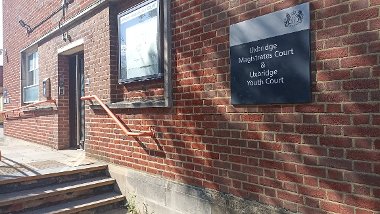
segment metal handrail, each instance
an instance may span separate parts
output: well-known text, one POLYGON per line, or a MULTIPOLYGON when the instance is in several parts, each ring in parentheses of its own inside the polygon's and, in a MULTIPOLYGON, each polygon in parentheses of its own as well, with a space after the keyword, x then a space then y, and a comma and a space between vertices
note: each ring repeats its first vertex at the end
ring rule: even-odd
POLYGON ((16 111, 20 110, 24 108, 35 107, 38 105, 45 103, 55 103, 56 105, 56 100, 54 99, 48 99, 50 100, 46 100, 33 103, 23 106, 22 106, 12 109, 4 111, 2 111, 1 110, 0 115, 5 115, 5 119, 6 118, 6 114, 11 112, 14 113, 16 111))
POLYGON ((148 136, 153 137, 154 135, 154 131, 151 129, 150 131, 146 131, 132 132, 128 130, 125 126, 115 115, 108 107, 108 106, 103 103, 98 96, 94 95, 90 95, 92 96, 87 96, 81 97, 81 100, 85 101, 86 100, 96 100, 100 105, 107 113, 117 124, 124 132, 126 135, 131 136, 148 136))

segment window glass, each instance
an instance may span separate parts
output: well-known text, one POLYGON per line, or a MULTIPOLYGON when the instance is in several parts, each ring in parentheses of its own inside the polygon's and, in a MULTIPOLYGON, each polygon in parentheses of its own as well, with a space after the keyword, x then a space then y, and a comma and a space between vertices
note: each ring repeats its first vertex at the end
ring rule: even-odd
POLYGON ((38 55, 36 51, 28 56, 27 65, 28 70, 26 75, 27 85, 25 86, 37 85, 38 83, 39 78, 38 77, 38 55))
POLYGON ((124 83, 158 78, 162 76, 162 72, 160 69, 160 55, 159 51, 160 41, 159 21, 160 7, 158 0, 148 0, 118 15, 119 27, 119 42, 120 46, 119 51, 119 81, 124 83))
POLYGON ((27 74, 27 85, 25 86, 29 86, 34 85, 34 73, 36 73, 32 70, 33 71, 28 71, 27 74))
POLYGON ((32 54, 28 56, 28 71, 33 71, 34 69, 34 63, 35 65, 34 61, 33 54, 32 54))
POLYGON ((32 52, 34 53, 27 54, 25 59, 24 57, 25 67, 25 68, 23 72, 24 80, 25 80, 23 86, 23 100, 25 103, 37 101, 38 100, 39 80, 38 57, 38 53, 36 52, 32 52))

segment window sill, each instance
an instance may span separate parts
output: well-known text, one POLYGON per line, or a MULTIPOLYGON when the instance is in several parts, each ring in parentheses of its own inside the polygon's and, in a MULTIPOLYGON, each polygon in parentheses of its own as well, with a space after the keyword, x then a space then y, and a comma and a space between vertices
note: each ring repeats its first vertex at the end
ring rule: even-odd
POLYGON ((39 100, 34 100, 36 101, 29 101, 25 102, 23 101, 22 105, 28 105, 33 104, 39 102, 39 100))
MULTIPOLYGON (((163 99, 157 99, 153 100, 149 100, 132 102, 125 102, 127 101, 111 103, 105 104, 111 109, 127 109, 146 108, 150 108, 161 107, 165 106, 165 100, 163 99)), ((101 106, 97 104, 92 104, 94 105, 90 105, 90 108, 95 110, 96 109, 102 109, 102 107, 101 106)))
POLYGON ((55 108, 50 106, 46 106, 44 107, 31 107, 28 109, 22 110, 23 113, 31 113, 45 111, 52 111, 57 109, 55 108))

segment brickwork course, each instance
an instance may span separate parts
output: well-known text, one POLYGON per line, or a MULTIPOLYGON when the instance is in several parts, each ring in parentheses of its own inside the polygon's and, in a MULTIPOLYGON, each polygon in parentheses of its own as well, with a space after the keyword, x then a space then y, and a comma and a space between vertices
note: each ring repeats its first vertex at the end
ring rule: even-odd
MULTIPOLYGON (((229 26, 236 23, 306 2, 299 0, 171 0, 171 7, 173 108, 118 109, 114 110, 131 130, 148 130, 151 125, 157 133, 155 138, 144 137, 136 138, 125 136, 103 110, 86 109, 86 154, 96 158, 175 181, 221 192, 302 213, 333 213, 374 214, 380 212, 380 101, 379 31, 380 23, 380 0, 311 0, 311 52, 312 102, 307 104, 232 106, 231 102, 229 52, 229 26)), ((106 102, 121 101, 163 96, 163 82, 159 80, 146 83, 118 84, 118 53, 117 14, 140 2, 140 0, 108 2, 80 20, 65 28, 74 41, 84 39, 84 73, 91 83, 85 87, 85 95, 96 95, 106 102)), ((5 135, 49 146, 58 149, 69 148, 68 95, 58 96, 58 78, 63 77, 68 83, 68 60, 66 56, 57 55, 57 50, 70 43, 62 40, 62 33, 58 32, 38 43, 40 80, 51 77, 52 97, 57 100, 57 108, 9 118, 5 123, 5 135)), ((5 110, 21 106, 21 51, 52 30, 98 1, 92 0, 76 0, 70 5, 64 20, 60 20, 62 13, 54 16, 29 35, 18 21, 22 19, 32 26, 48 16, 62 4, 61 0, 28 1, 24 0, 3 1, 4 19, 4 48, 8 51, 4 63, 4 86, 7 90, 10 103, 5 105, 5 110)))

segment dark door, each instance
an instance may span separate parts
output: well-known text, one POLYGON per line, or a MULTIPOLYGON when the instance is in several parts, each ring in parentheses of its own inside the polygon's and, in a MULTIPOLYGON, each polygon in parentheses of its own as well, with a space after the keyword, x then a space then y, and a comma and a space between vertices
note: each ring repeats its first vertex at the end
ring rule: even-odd
POLYGON ((80 99, 84 94, 84 57, 83 53, 77 53, 77 54, 70 56, 69 62, 70 67, 69 76, 69 111, 70 117, 69 121, 70 125, 70 144, 72 148, 84 149, 85 131, 85 113, 84 102, 80 99))

